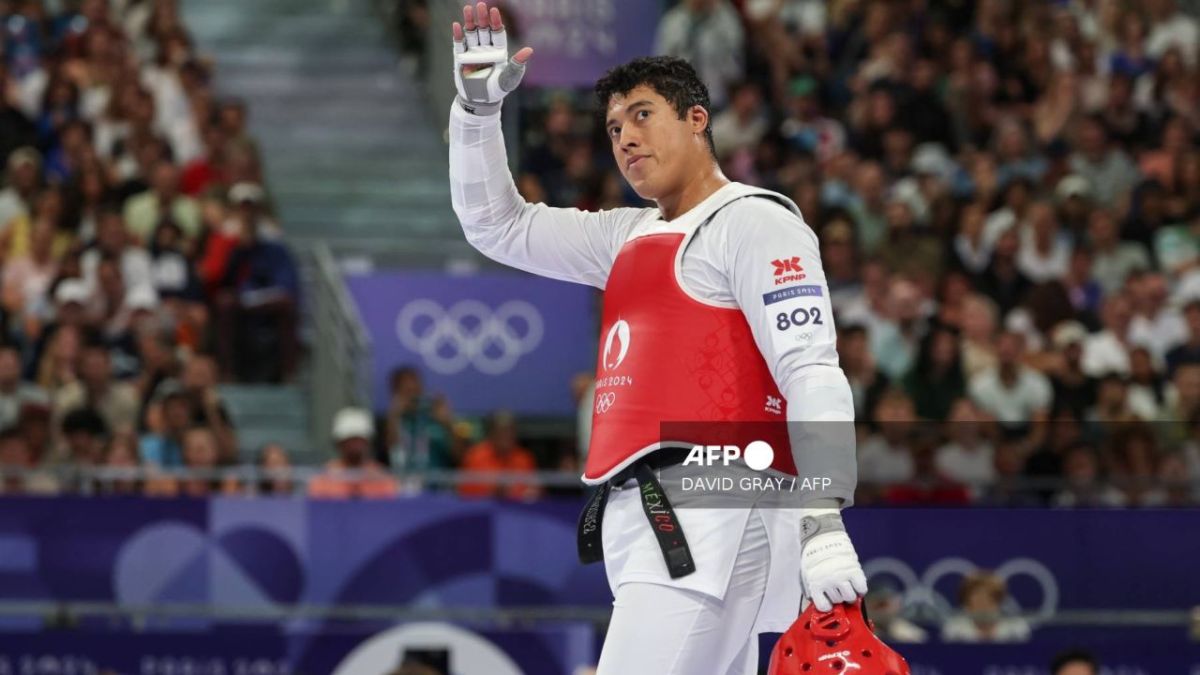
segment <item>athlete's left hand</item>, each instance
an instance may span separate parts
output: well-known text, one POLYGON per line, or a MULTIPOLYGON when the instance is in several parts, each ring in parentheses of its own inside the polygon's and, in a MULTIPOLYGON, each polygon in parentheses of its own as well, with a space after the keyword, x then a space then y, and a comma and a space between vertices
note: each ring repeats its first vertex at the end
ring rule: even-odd
POLYGON ((802 544, 801 571, 804 593, 816 606, 818 611, 829 612, 834 604, 854 602, 857 598, 867 593, 867 581, 856 552, 836 509, 831 509, 816 516, 806 515, 802 521, 802 544))
POLYGON ((469 5, 463 7, 464 23, 453 22, 452 29, 454 44, 454 75, 459 104, 466 111, 475 115, 492 115, 498 113, 505 96, 517 88, 525 72, 526 64, 534 51, 529 46, 519 50, 510 59, 508 55, 507 38, 500 10, 494 7, 489 10, 485 2, 480 1, 473 8, 469 5))

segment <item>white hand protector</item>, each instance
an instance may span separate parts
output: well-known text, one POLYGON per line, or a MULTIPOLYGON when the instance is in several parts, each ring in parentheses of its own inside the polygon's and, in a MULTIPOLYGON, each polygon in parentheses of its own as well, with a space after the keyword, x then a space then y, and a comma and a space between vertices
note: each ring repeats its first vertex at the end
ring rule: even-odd
POLYGON ((518 87, 527 66, 508 56, 506 32, 502 25, 496 30, 485 21, 474 26, 469 21, 463 31, 463 39, 454 39, 454 75, 459 104, 468 112, 478 115, 491 115, 499 112, 503 98, 518 87))
POLYGON ((802 545, 801 574, 805 594, 816 606, 818 611, 824 612, 832 609, 833 604, 849 603, 867 592, 867 582, 856 552, 847 534, 839 512, 835 509, 814 509, 802 519, 802 545))

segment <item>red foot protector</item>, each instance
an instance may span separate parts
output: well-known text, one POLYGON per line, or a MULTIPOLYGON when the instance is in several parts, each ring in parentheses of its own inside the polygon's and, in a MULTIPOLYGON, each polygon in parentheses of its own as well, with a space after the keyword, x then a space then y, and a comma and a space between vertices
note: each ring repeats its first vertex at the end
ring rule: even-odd
POLYGON ((847 675, 910 675, 908 663, 874 634, 873 625, 862 613, 862 599, 852 604, 837 604, 828 612, 820 613, 811 603, 808 608, 778 641, 771 655, 768 675, 825 675, 833 673, 843 673, 847 675))

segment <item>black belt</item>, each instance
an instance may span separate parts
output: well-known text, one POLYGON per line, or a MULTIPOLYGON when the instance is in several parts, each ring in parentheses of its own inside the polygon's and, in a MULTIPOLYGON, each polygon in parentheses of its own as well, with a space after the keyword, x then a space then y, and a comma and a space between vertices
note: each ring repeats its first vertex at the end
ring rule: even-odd
POLYGON ((602 527, 603 513, 612 485, 620 486, 632 478, 637 481, 643 508, 661 549, 671 578, 678 578, 695 572, 695 566, 682 527, 660 483, 653 470, 682 463, 688 454, 688 450, 679 448, 667 448, 653 452, 623 470, 601 485, 593 492, 580 516, 577 541, 580 561, 585 565, 603 560, 602 527))

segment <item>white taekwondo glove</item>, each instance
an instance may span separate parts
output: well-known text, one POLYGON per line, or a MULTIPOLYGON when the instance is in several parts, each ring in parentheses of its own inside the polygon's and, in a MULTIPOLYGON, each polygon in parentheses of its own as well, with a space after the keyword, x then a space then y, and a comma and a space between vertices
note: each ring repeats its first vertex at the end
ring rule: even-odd
POLYGON ((499 112, 503 98, 518 86, 524 74, 531 49, 526 48, 509 59, 507 47, 507 35, 497 9, 488 10, 485 3, 479 2, 475 8, 464 7, 464 26, 454 23, 454 77, 458 94, 457 101, 464 110, 475 115, 492 115, 499 112), (517 61, 522 53, 526 53, 522 61, 517 61))
POLYGON ((859 595, 865 595, 868 589, 866 578, 853 545, 846 531, 839 512, 837 508, 807 509, 801 521, 801 539, 802 543, 801 566, 802 581, 805 595, 812 600, 818 611, 825 612, 832 610, 833 604, 854 602, 859 595))

